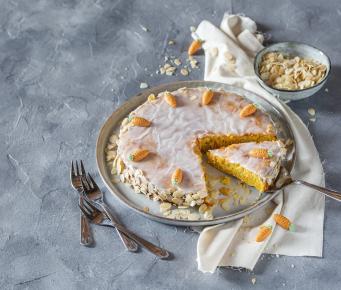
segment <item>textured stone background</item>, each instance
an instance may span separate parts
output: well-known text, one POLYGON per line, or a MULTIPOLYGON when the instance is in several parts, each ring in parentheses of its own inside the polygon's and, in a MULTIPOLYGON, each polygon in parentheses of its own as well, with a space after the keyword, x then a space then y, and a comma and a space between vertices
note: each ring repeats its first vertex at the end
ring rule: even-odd
MULTIPOLYGON (((271 41, 297 40, 307 42, 324 50, 331 58, 333 66, 327 92, 323 90, 312 98, 290 104, 308 126, 313 136, 325 167, 327 185, 341 190, 341 159, 340 155, 341 139, 341 91, 340 87, 341 71, 341 4, 338 0, 322 1, 231 1, 151 1, 92 1, 33 1, 1 0, 0 5, 0 153, 0 289, 260 289, 290 288, 295 289, 340 289, 340 205, 329 199, 326 203, 324 259, 263 256, 252 273, 221 268, 214 275, 198 273, 196 262, 196 234, 184 229, 159 224, 148 220, 117 204, 115 199, 108 195, 108 199, 128 227, 150 240, 165 246, 175 254, 174 261, 157 261, 150 253, 131 254, 124 251, 116 235, 110 229, 94 228, 97 246, 90 249, 79 246, 79 217, 76 194, 69 188, 69 160, 83 158, 88 170, 95 172, 95 143, 99 127, 114 109, 132 95, 138 92, 140 81, 153 85, 186 78, 180 76, 166 77, 154 74, 166 54, 184 57, 190 38, 189 27, 207 19, 218 25, 224 12, 244 13, 258 21, 261 29, 271 35, 271 41), (307 107, 316 107, 318 121, 309 124, 307 107), (173 38, 177 44, 169 49, 167 41, 173 38), (258 278, 254 286, 251 282, 252 277, 258 278), (141 25, 148 28, 149 32, 142 31, 141 25)), ((189 79, 200 79, 203 75, 202 69, 190 75, 189 79)))

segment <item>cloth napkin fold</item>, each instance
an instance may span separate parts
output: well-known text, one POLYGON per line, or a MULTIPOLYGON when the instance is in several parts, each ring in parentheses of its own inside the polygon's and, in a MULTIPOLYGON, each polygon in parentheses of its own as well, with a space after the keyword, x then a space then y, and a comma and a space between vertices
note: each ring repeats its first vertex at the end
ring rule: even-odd
MULTIPOLYGON (((294 256, 322 256, 323 242, 324 196, 313 190, 302 186, 290 185, 275 200, 265 207, 250 215, 240 220, 220 225, 205 228, 200 234, 197 246, 197 255, 198 269, 203 272, 209 272, 213 273, 218 266, 225 266, 242 267, 252 270, 262 253, 276 254, 294 256), (276 226, 271 216, 275 213, 280 213, 289 218, 295 223, 297 228, 296 232, 290 232, 276 226), (261 224, 272 225, 273 229, 272 236, 262 243, 255 243, 255 237, 261 224)), ((219 29, 208 21, 202 21, 192 36, 204 41, 203 48, 205 52, 205 80, 225 83, 238 86, 261 95, 277 107, 287 119, 293 131, 296 142, 296 160, 292 176, 321 186, 325 185, 323 168, 312 138, 307 128, 298 116, 285 104, 259 86, 256 80, 253 68, 253 57, 262 47, 263 35, 257 32, 257 25, 253 20, 244 16, 232 15, 225 13, 219 29)))

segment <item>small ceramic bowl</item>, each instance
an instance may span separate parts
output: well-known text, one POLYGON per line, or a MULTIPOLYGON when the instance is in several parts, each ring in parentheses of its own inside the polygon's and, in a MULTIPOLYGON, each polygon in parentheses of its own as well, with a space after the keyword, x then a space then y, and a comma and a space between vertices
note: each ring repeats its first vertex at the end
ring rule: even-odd
POLYGON ((295 42, 283 42, 271 45, 259 51, 255 58, 254 63, 254 68, 259 84, 267 91, 283 100, 299 100, 311 96, 321 89, 325 83, 330 73, 330 69, 331 65, 329 57, 325 53, 318 49, 312 46, 306 44, 295 42), (263 55, 269 52, 273 52, 274 51, 280 52, 286 55, 298 56, 302 58, 308 58, 313 59, 323 64, 327 67, 326 73, 324 77, 320 82, 309 88, 302 89, 298 90, 293 90, 277 89, 270 86, 265 83, 261 78, 259 72, 259 65, 262 59, 263 55))

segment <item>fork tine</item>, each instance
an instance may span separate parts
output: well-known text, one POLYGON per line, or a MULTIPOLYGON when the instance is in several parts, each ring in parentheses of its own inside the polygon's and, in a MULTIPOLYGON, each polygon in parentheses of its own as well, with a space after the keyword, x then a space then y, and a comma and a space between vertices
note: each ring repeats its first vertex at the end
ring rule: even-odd
POLYGON ((83 201, 84 201, 83 205, 86 206, 87 206, 88 209, 92 211, 90 212, 95 212, 97 211, 98 213, 99 209, 95 206, 94 206, 92 201, 89 200, 87 196, 84 195, 83 198, 84 196, 83 201))
POLYGON ((76 174, 77 176, 80 175, 79 167, 78 166, 78 162, 77 159, 75 163, 76 165, 76 174))
POLYGON ((98 186, 90 174, 88 172, 88 180, 89 178, 92 184, 94 189, 95 188, 98 189, 98 186))
POLYGON ((71 174, 70 172, 71 178, 76 176, 74 168, 73 160, 72 159, 71 166, 71 174))
POLYGON ((83 189, 85 193, 88 193, 89 190, 89 186, 87 181, 85 177, 83 177, 82 179, 81 177, 81 182, 83 189))
POLYGON ((84 178, 86 181, 90 190, 93 190, 94 188, 93 184, 92 183, 89 179, 88 176, 85 176, 84 178))
POLYGON ((84 167, 83 162, 81 159, 80 161, 81 175, 85 175, 86 174, 85 171, 84 167))

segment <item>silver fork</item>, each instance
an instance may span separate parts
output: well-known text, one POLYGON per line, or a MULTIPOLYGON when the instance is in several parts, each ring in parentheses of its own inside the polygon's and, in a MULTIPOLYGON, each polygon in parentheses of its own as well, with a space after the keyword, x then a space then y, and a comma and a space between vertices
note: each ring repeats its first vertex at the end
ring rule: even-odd
POLYGON ((82 207, 80 204, 80 208, 83 212, 88 218, 92 223, 102 226, 109 226, 114 227, 118 229, 130 238, 143 247, 144 247, 149 251, 158 257, 162 259, 166 259, 171 255, 168 251, 153 244, 149 242, 138 236, 121 225, 115 222, 107 207, 104 203, 97 202, 95 203, 89 199, 84 195, 84 202, 82 207), (103 213, 108 217, 109 218, 103 218, 103 213), (96 207, 99 206, 100 208, 96 207))
MULTIPOLYGON (((75 161, 75 167, 73 160, 71 164, 70 177, 72 187, 80 194, 83 190, 82 186, 81 179, 86 174, 82 160, 80 162, 80 166, 79 168, 78 163, 79 162, 75 161)), ((93 242, 93 238, 89 222, 85 215, 84 215, 82 211, 80 213, 80 244, 86 246, 90 246, 93 242)), ((79 194, 79 204, 81 204, 82 206, 83 200, 79 194)))
MULTIPOLYGON (((87 197, 88 198, 92 201, 97 202, 104 204, 103 195, 103 194, 94 180, 90 174, 88 172, 87 176, 84 176, 81 180, 83 190, 87 197)), ((135 241, 134 241, 127 236, 119 230, 120 229, 115 228, 117 233, 119 236, 125 247, 128 251, 135 252, 138 250, 138 246, 135 241)), ((101 213, 103 217, 103 219, 107 218, 105 214, 101 213)), ((117 223, 120 223, 114 218, 113 216, 113 220, 117 223)))

